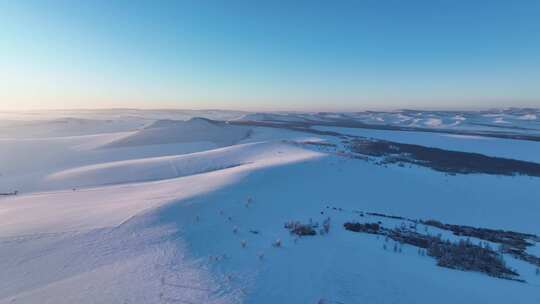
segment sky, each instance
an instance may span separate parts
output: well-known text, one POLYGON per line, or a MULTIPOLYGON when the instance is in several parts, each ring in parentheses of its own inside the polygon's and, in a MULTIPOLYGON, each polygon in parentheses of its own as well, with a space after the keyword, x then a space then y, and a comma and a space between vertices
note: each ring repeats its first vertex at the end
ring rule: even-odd
POLYGON ((517 106, 540 108, 540 1, 514 0, 444 0, 270 1, 166 1, 0 0, 0 110, 91 108, 151 108, 281 110, 343 110, 421 108, 483 108, 517 106))

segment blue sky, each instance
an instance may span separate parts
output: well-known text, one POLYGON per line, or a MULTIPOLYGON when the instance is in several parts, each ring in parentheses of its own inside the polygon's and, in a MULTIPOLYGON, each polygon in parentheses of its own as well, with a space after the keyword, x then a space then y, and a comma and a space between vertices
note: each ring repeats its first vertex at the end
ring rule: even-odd
POLYGON ((540 1, 460 1, 456 0, 390 1, 62 1, 0 1, 0 109, 137 107, 144 108, 220 108, 262 110, 344 110, 406 108, 479 108, 505 106, 540 106, 540 1))

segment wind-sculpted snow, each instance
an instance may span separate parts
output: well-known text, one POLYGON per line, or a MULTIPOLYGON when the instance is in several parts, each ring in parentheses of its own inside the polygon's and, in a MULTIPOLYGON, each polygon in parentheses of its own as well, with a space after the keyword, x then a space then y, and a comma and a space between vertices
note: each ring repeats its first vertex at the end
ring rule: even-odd
MULTIPOLYGON (((130 160, 79 167, 55 173, 47 177, 45 182, 51 183, 51 188, 62 188, 84 187, 113 184, 167 179, 213 171, 249 164, 257 161, 271 163, 276 155, 299 153, 301 149, 277 142, 277 143, 260 142, 241 145, 177 156, 171 156, 130 160)), ((307 151, 302 154, 316 153, 307 151)))

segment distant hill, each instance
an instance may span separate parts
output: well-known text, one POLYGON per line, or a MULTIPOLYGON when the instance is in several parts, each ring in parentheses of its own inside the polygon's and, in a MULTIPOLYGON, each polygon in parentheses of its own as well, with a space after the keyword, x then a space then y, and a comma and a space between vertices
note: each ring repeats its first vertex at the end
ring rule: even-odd
POLYGON ((250 135, 250 128, 242 126, 235 126, 222 122, 197 117, 186 121, 172 120, 159 120, 130 136, 120 139, 109 144, 105 147, 114 148, 119 147, 152 145, 193 142, 212 142, 219 146, 226 146, 234 144, 250 135))

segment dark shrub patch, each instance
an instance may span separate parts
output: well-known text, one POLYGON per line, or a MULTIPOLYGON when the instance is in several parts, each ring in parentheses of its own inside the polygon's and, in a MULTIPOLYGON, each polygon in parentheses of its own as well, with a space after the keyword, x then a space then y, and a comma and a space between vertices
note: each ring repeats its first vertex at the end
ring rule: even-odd
POLYGON ((292 232, 293 233, 300 236, 309 236, 316 235, 316 232, 312 226, 306 225, 299 225, 293 228, 292 232))
POLYGON ((437 258, 437 265, 444 267, 461 270, 482 272, 495 277, 511 279, 519 274, 506 267, 501 256, 488 247, 484 247, 472 244, 468 241, 462 240, 456 243, 437 241, 431 242, 428 249, 428 255, 437 258))
POLYGON ((408 163, 431 168, 431 169, 442 172, 456 174, 469 174, 478 173, 498 175, 524 175, 540 177, 540 164, 538 163, 497 157, 492 157, 477 153, 454 151, 440 149, 411 144, 400 143, 382 140, 357 138, 348 146, 352 152, 375 157, 382 157, 384 163, 408 163))
POLYGON ((451 231, 456 235, 474 237, 484 240, 502 244, 522 250, 526 249, 526 247, 534 245, 526 240, 528 239, 533 239, 534 240, 538 238, 536 235, 521 233, 512 231, 498 230, 483 228, 478 228, 469 226, 445 224, 435 220, 422 221, 423 224, 451 231))
POLYGON ((291 234, 294 234, 300 236, 312 236, 317 234, 315 229, 317 225, 309 224, 303 224, 297 221, 290 221, 286 223, 285 223, 284 227, 289 230, 291 234))
POLYGON ((380 228, 381 228, 379 224, 377 223, 364 223, 366 224, 358 223, 350 223, 348 222, 344 224, 345 229, 356 232, 363 232, 373 234, 381 234, 380 228))
POLYGON ((502 253, 510 254, 517 258, 540 267, 540 257, 535 256, 526 252, 526 248, 533 245, 536 242, 540 241, 539 237, 533 234, 528 234, 519 232, 481 228, 459 225, 445 224, 435 220, 422 221, 423 224, 454 232, 453 233, 454 235, 461 236, 475 237, 484 240, 500 244, 502 253))
POLYGON ((505 279, 518 280, 519 274, 510 269, 506 266, 502 257, 488 246, 475 245, 468 241, 461 240, 457 242, 444 241, 439 237, 421 234, 404 228, 387 229, 376 223, 344 223, 345 229, 355 232, 359 232, 373 234, 382 235, 402 244, 408 244, 417 247, 426 249, 428 255, 436 259, 438 266, 466 271, 470 271, 481 272, 491 276, 505 279))

